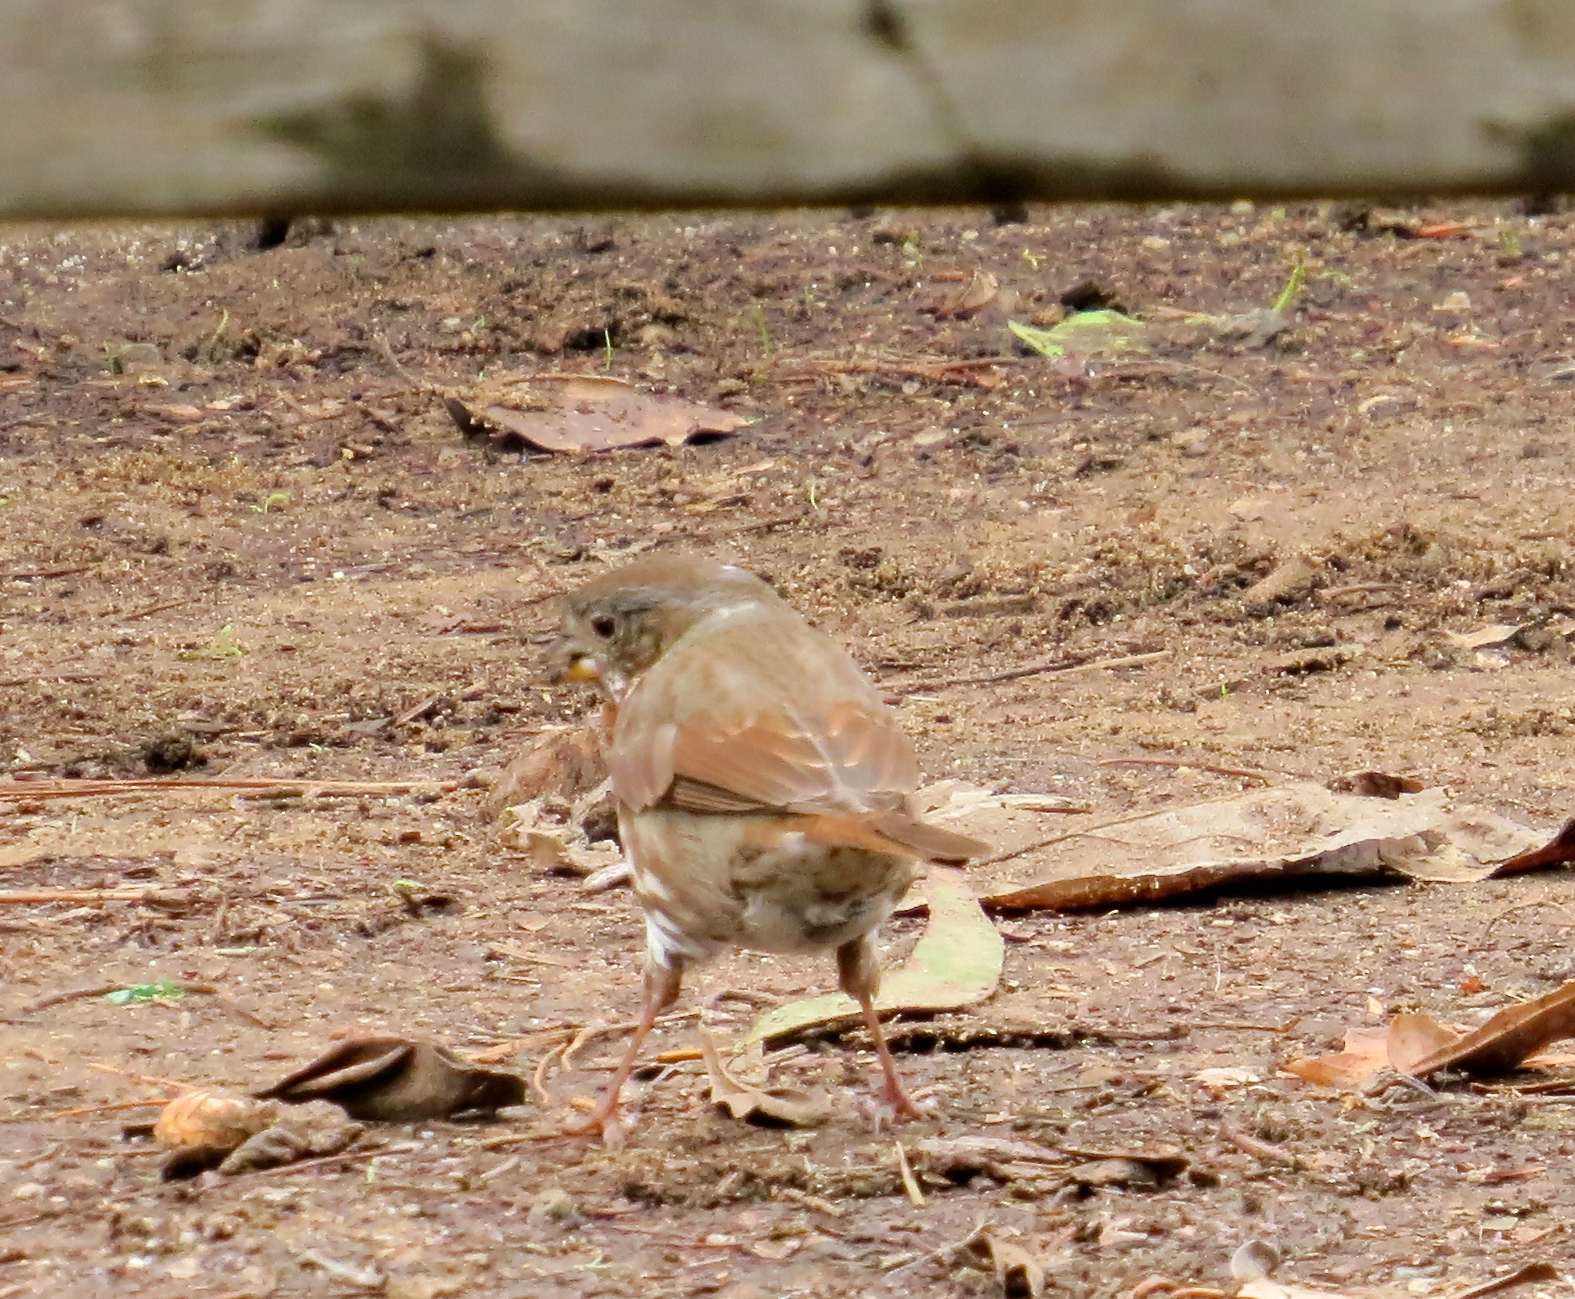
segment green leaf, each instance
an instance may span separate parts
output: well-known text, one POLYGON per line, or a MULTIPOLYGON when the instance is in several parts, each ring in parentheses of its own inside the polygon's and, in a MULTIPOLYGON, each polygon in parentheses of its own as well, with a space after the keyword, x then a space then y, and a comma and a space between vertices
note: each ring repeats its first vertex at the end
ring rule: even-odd
POLYGON ((1147 332, 1144 323, 1109 308, 1071 314, 1051 328, 1039 328, 1013 320, 1008 321, 1008 328, 1020 340, 1035 351, 1047 357, 1060 358, 1070 354, 1086 357, 1116 355, 1147 350, 1147 332))
MULTIPOLYGON (((1004 940, 978 904, 961 870, 931 865, 924 887, 930 913, 929 926, 904 964, 884 977, 876 1003, 878 1010, 935 1012, 957 1009, 979 1003, 993 994, 999 981, 1004 958, 1004 940)), ((836 993, 790 1003, 774 1009, 756 1021, 745 1041, 768 1041, 797 1033, 807 1028, 858 1018, 859 1005, 844 993, 836 993)))

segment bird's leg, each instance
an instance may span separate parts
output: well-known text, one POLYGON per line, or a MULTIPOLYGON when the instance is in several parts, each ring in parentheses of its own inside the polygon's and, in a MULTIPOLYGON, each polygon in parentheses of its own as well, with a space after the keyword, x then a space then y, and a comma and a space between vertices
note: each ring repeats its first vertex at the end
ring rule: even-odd
POLYGON ((920 1118, 922 1112, 903 1087, 874 1006, 874 999, 879 987, 880 973, 876 951, 871 936, 864 935, 837 948, 840 987, 859 1003, 865 1024, 873 1039, 884 1078, 882 1098, 898 1118, 920 1118))
POLYGON ((647 959, 644 972, 644 994, 641 1013, 627 1050, 605 1092, 584 1122, 568 1129, 569 1135, 587 1135, 599 1133, 610 1147, 621 1144, 624 1132, 619 1116, 619 1103, 622 1089, 636 1065, 642 1047, 660 1014, 676 1001, 679 994, 684 965, 680 958, 670 957, 670 965, 647 959))

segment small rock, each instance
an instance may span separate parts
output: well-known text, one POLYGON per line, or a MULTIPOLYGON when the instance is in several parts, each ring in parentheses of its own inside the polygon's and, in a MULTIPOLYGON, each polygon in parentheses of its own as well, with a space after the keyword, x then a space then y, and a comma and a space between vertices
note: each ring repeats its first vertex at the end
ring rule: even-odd
POLYGON ((550 1223, 571 1227, 583 1220, 574 1197, 562 1188, 554 1186, 544 1189, 534 1197, 527 1215, 527 1221, 536 1226, 550 1223))

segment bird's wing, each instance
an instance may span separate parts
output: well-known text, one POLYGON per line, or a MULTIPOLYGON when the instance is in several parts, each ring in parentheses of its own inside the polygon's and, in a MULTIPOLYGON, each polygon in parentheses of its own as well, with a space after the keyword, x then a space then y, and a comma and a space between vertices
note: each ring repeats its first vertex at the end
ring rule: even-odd
POLYGON ((721 614, 698 625, 649 669, 620 705, 610 764, 615 793, 625 804, 639 809, 663 801, 700 812, 789 811, 811 815, 897 811, 918 782, 918 767, 912 745, 867 679, 841 648, 786 609, 761 607, 721 614))

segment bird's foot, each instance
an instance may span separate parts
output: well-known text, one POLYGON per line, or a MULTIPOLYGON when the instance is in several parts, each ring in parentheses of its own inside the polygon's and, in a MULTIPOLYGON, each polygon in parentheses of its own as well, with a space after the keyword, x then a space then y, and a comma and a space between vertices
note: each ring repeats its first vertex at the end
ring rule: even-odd
POLYGON ((622 1148, 634 1126, 626 1120, 616 1099, 603 1098, 589 1113, 583 1122, 570 1124, 562 1130, 562 1135, 569 1137, 598 1137, 604 1146, 610 1149, 622 1148))

